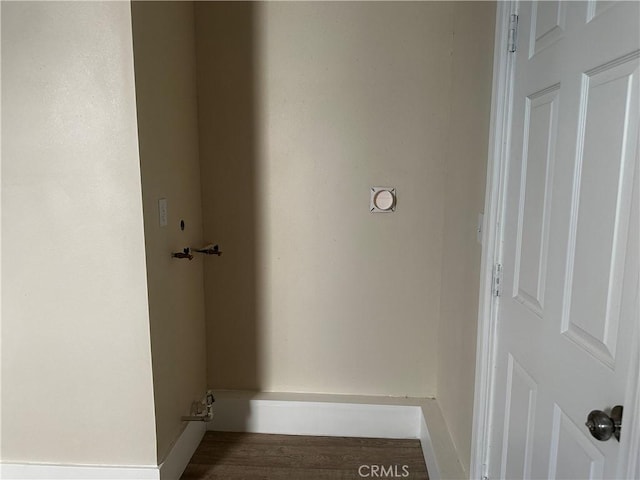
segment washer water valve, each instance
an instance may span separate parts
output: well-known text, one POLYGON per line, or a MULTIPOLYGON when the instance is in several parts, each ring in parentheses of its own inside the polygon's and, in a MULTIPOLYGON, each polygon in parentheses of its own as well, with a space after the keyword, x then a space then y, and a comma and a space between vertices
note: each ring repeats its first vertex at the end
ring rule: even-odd
POLYGON ((202 401, 193 401, 191 409, 191 415, 181 417, 181 421, 200 421, 209 422, 213 420, 213 404, 215 401, 212 390, 208 390, 202 401))

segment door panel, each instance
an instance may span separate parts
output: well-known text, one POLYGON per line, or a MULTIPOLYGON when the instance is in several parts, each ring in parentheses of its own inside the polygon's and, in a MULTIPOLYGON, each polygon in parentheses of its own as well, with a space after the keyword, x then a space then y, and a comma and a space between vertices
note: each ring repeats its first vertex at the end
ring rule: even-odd
POLYGON ((583 75, 578 137, 578 150, 574 191, 578 193, 573 200, 568 258, 569 272, 566 289, 562 331, 579 345, 610 367, 614 366, 618 331, 620 300, 629 217, 630 198, 633 175, 633 149, 629 142, 638 127, 637 110, 638 52, 621 60, 617 60, 583 75))
POLYGON ((522 162, 522 175, 520 189, 520 202, 518 220, 518 230, 515 274, 514 297, 528 307, 538 316, 542 316, 546 275, 548 243, 548 226, 553 166, 555 151, 559 84, 526 97, 522 162))
POLYGON ((507 380, 507 399, 505 411, 505 430, 502 445, 503 450, 502 455, 501 478, 523 478, 530 477, 532 454, 534 426, 536 409, 537 384, 522 366, 509 354, 507 380))
POLYGON ((545 1, 532 4, 530 39, 529 43, 530 47, 529 56, 531 57, 543 49, 551 45, 562 37, 565 27, 566 3, 559 1, 545 1))
POLYGON ((616 1, 606 0, 589 0, 587 8, 587 22, 589 22, 608 8, 617 3, 616 1))
POLYGON ((604 456, 592 443, 581 428, 572 422, 557 404, 554 405, 553 432, 551 444, 550 466, 548 478, 551 480, 558 479, 594 480, 603 478, 604 470, 604 456))
POLYGON ((638 215, 638 140, 640 100, 640 4, 636 2, 523 2, 518 5, 520 31, 515 63, 509 156, 507 160, 502 233, 503 294, 497 301, 496 369, 492 409, 489 478, 618 478, 622 448, 616 440, 601 443, 593 438, 584 424, 591 409, 604 410, 624 402, 630 371, 632 345, 638 317, 638 215))

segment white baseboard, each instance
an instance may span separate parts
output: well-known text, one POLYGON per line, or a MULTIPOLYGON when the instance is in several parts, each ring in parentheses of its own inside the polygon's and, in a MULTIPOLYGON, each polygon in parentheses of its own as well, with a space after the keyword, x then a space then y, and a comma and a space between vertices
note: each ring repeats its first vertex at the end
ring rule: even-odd
POLYGON ((159 467, 160 475, 160 480, 178 480, 184 471, 194 453, 201 441, 206 431, 206 422, 188 422, 185 428, 171 449, 169 453, 159 467))
POLYGON ((431 438, 424 415, 421 415, 419 423, 420 424, 419 435, 424 461, 428 468, 429 479, 436 479, 441 480, 440 468, 436 457, 431 438))
POLYGON ((440 480, 458 480, 470 478, 463 469, 463 465, 459 457, 454 445, 449 431, 439 406, 436 400, 430 400, 422 403, 422 422, 421 439, 426 465, 433 465, 433 469, 428 472, 433 479, 437 475, 440 480))
POLYGON ((139 467, 131 466, 91 465, 69 465, 25 463, 0 463, 0 479, 13 480, 160 480, 178 480, 182 474, 192 456, 202 439, 206 430, 206 424, 202 422, 189 422, 171 449, 164 461, 158 466, 139 467))
POLYGON ((158 466, 140 467, 108 466, 92 465, 68 465, 19 463, 1 463, 0 468, 0 478, 8 480, 109 480, 160 480, 160 475, 158 466))
POLYGON ((209 430, 298 435, 362 437, 377 438, 418 438, 420 408, 415 406, 345 403, 290 400, 282 400, 229 397, 217 394, 214 409, 214 421, 209 424, 209 430))
POLYGON ((231 391, 216 392, 216 402, 214 406, 214 421, 208 424, 208 430, 277 434, 385 438, 419 438, 431 480, 461 479, 463 474, 447 429, 436 401, 432 399, 420 399, 361 396, 283 393, 258 393, 231 391))
POLYGON ((464 474, 436 400, 361 396, 279 393, 217 392, 214 408, 214 421, 208 424, 197 422, 189 422, 161 465, 136 467, 130 466, 28 464, 6 463, 0 464, 0 478, 10 480, 151 480, 178 480, 207 430, 300 435, 364 437, 375 438, 420 438, 424 459, 428 467, 430 480, 463 479, 464 474))

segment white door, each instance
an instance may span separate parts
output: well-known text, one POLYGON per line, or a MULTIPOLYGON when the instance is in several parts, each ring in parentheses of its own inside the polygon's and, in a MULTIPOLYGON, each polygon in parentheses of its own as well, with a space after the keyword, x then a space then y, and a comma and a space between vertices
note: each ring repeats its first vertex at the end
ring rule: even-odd
POLYGON ((638 376, 637 364, 632 364, 632 339, 639 321, 638 158, 639 105, 640 7, 638 2, 526 2, 518 5, 519 24, 512 103, 511 136, 504 194, 501 262, 503 270, 502 293, 498 300, 495 378, 489 452, 489 478, 591 479, 622 477, 624 448, 615 438, 601 442, 592 437, 585 424, 589 411, 623 405, 632 374, 638 376))

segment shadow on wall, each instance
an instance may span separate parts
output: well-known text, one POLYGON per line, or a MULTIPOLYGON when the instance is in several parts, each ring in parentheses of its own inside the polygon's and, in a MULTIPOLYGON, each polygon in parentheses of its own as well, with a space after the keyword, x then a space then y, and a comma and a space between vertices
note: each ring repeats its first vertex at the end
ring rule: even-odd
POLYGON ((444 183, 451 106, 449 101, 453 7, 447 3, 257 2, 195 2, 198 109, 204 241, 220 244, 224 256, 205 259, 204 275, 207 334, 207 385, 211 389, 428 397, 436 394, 437 327, 441 284, 444 183), (389 215, 370 215, 369 194, 372 186, 395 186, 399 193, 399 211, 389 215))
MULTIPOLYGON (((204 271, 206 321, 207 325, 207 383, 209 388, 261 391, 259 364, 259 316, 260 288, 259 253, 260 231, 257 197, 258 180, 257 163, 258 148, 257 141, 257 86, 255 80, 255 5, 250 2, 195 2, 199 138, 201 170, 204 239, 220 245, 224 255, 206 259, 204 271)), ((237 413, 249 417, 249 407, 237 413)))

